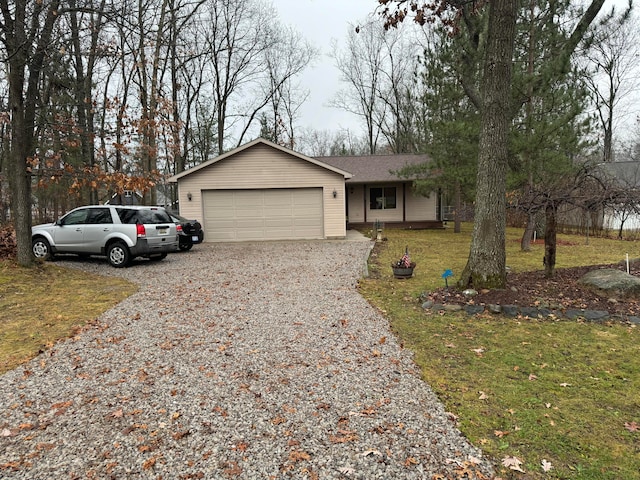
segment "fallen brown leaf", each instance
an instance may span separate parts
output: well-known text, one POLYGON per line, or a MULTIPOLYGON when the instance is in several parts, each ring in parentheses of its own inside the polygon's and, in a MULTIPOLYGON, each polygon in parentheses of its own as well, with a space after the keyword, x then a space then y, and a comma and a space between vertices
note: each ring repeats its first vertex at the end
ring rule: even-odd
POLYGON ((306 461, 310 460, 311 456, 306 452, 302 451, 293 451, 289 453, 289 460, 295 463, 295 462, 302 461, 306 461))
POLYGON ((630 422, 625 422, 624 427, 630 432, 635 432, 639 430, 640 428, 640 424, 634 421, 630 422))

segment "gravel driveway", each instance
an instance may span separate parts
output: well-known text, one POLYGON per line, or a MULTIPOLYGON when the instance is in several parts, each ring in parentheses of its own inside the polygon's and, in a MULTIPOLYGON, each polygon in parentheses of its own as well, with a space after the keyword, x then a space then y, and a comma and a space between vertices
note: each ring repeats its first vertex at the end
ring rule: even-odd
POLYGON ((454 417, 447 413, 423 381, 408 352, 401 349, 384 318, 357 293, 357 284, 371 245, 369 241, 316 241, 197 245, 191 252, 173 254, 161 262, 137 261, 130 269, 113 269, 103 260, 58 262, 105 275, 120 275, 140 285, 140 291, 103 315, 83 333, 58 345, 28 364, 0 377, 0 478, 57 479, 103 478, 224 479, 431 479, 434 474, 460 479, 465 467, 491 477, 490 466, 456 429, 454 417))

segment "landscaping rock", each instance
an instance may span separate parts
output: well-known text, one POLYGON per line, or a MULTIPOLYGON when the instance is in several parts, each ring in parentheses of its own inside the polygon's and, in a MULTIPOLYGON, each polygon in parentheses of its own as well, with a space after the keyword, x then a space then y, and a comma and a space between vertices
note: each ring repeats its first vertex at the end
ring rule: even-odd
POLYGON ((523 316, 531 318, 538 318, 539 314, 538 308, 534 307, 520 307, 520 312, 523 316))
POLYGON ((502 307, 502 309, 504 314, 511 317, 515 317, 519 314, 519 310, 517 306, 513 305, 506 305, 502 307))
POLYGON ((585 320, 597 322, 607 320, 611 317, 610 316, 609 312, 605 311, 585 310, 583 316, 585 320))
POLYGON ((538 311, 538 316, 541 317, 545 317, 543 318, 549 317, 555 313, 551 310, 547 308, 539 308, 538 311))
POLYGON ((450 304, 442 306, 442 309, 447 312, 453 312, 460 311, 464 308, 460 305, 456 304, 450 304))
POLYGON ((485 309, 484 306, 480 305, 465 305, 463 308, 466 313, 470 315, 474 315, 483 313, 485 309))
POLYGON ((572 309, 567 309, 565 312, 564 316, 567 318, 574 320, 581 317, 584 317, 584 310, 572 309))
POLYGON ((578 282, 588 287, 601 297, 609 299, 632 298, 640 298, 640 279, 623 271, 615 269, 599 269, 590 271, 579 279, 578 282))
POLYGON ((494 314, 498 314, 502 313, 502 307, 499 305, 493 304, 491 304, 487 307, 489 311, 490 312, 494 314))

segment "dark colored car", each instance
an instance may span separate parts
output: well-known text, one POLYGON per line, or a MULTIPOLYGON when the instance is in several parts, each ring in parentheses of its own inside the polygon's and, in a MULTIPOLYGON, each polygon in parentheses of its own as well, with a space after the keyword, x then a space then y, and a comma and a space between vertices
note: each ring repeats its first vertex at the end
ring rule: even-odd
POLYGON ((179 250, 187 251, 191 249, 194 244, 202 243, 204 236, 201 224, 196 220, 191 220, 174 213, 170 213, 172 220, 181 227, 181 232, 178 228, 179 246, 179 250))

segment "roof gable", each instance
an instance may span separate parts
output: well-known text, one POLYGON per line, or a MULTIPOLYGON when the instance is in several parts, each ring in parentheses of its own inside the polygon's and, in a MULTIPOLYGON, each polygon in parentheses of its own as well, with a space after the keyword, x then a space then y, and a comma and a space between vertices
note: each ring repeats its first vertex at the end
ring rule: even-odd
POLYGON ((224 153, 199 165, 184 171, 169 178, 167 182, 177 182, 179 179, 208 167, 223 160, 227 159, 241 152, 249 149, 257 145, 264 145, 302 160, 326 169, 341 175, 346 179, 351 178, 351 173, 336 166, 324 163, 319 159, 315 159, 289 149, 269 141, 262 138, 258 138, 246 144, 224 153))

